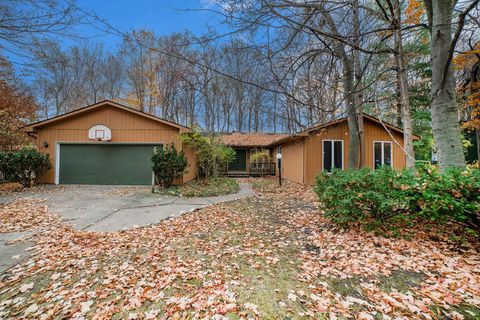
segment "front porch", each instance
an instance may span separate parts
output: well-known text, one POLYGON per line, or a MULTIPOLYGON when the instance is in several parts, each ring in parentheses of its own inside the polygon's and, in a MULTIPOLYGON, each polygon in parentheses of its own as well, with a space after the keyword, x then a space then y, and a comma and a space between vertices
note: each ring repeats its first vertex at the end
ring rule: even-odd
POLYGON ((235 159, 219 172, 223 175, 231 177, 249 177, 272 176, 276 175, 276 165, 274 161, 272 161, 272 150, 267 148, 249 147, 232 147, 235 151, 235 159))
POLYGON ((272 176, 276 176, 276 163, 252 163, 248 165, 250 166, 245 166, 244 170, 238 169, 238 167, 231 168, 227 167, 220 171, 221 174, 230 177, 251 177, 272 176))

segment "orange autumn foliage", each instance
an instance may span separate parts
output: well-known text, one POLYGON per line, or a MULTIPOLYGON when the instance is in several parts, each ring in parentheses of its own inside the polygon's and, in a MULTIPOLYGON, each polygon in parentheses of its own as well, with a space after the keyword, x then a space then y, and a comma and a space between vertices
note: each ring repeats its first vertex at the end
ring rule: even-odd
POLYGON ((459 88, 459 93, 464 96, 464 108, 469 114, 469 120, 464 123, 464 128, 475 129, 480 129, 480 52, 480 43, 476 43, 478 44, 471 50, 461 54, 457 55, 454 59, 455 68, 456 70, 465 74, 465 79, 459 88))
POLYGON ((472 129, 480 129, 480 81, 476 81, 472 86, 468 95, 466 96, 465 105, 468 108, 470 108, 470 117, 472 119, 464 123, 464 127, 472 129))
POLYGON ((404 22, 407 24, 418 24, 420 21, 422 17, 426 12, 424 5, 422 0, 409 0, 407 4, 407 6, 405 10, 405 15, 406 17, 404 22))
POLYGON ((459 70, 463 69, 472 68, 480 59, 479 57, 480 53, 480 42, 476 44, 476 45, 472 50, 462 53, 454 57, 453 61, 456 69, 459 70))
POLYGON ((15 77, 12 68, 10 64, 4 61, 0 65, 0 151, 11 151, 17 149, 31 141, 25 133, 18 130, 21 127, 35 120, 38 106, 32 96, 19 82, 15 77))

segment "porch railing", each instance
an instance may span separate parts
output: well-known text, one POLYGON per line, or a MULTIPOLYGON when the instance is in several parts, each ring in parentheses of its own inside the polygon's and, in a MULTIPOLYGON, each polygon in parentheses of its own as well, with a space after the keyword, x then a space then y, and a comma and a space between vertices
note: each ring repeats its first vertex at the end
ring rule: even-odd
POLYGON ((256 175, 275 175, 276 173, 276 164, 274 163, 251 163, 249 169, 250 173, 256 175))
POLYGON ((247 168, 245 171, 239 170, 231 170, 228 166, 223 168, 220 171, 221 174, 226 175, 235 175, 242 174, 252 176, 260 176, 275 175, 276 173, 276 164, 274 163, 260 162, 262 163, 251 163, 247 168))

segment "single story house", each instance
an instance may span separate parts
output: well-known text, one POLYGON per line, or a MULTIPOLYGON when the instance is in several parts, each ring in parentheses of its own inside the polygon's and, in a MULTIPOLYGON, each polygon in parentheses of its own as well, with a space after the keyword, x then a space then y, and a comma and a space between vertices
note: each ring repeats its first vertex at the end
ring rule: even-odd
MULTIPOLYGON (((258 150, 266 150, 270 155, 271 161, 269 174, 274 174, 278 175, 276 153, 282 153, 281 167, 282 178, 302 184, 314 185, 316 176, 323 170, 330 171, 334 168, 345 169, 348 162, 349 134, 347 118, 343 117, 323 124, 312 127, 295 134, 241 133, 225 133, 220 135, 222 141, 236 150, 236 158, 225 173, 231 176, 254 175, 258 172, 257 167, 253 167, 249 160, 251 154, 258 150)), ((372 116, 364 114, 365 162, 366 167, 374 168, 384 165, 391 166, 396 169, 403 169, 406 165, 406 156, 403 150, 403 130, 372 116)), ((414 139, 420 138, 414 135, 414 139)))
POLYGON ((289 137, 291 135, 285 134, 261 133, 242 133, 235 132, 231 133, 222 133, 219 137, 221 142, 226 145, 231 147, 235 150, 236 154, 235 160, 224 169, 224 173, 230 176, 267 175, 275 175, 276 171, 276 162, 275 158, 276 154, 276 149, 270 147, 275 141, 289 137), (250 159, 251 155, 258 151, 263 151, 268 154, 270 159, 266 162, 251 162, 250 159))
MULTIPOLYGON (((67 184, 101 184, 150 185, 153 181, 151 158, 155 148, 173 143, 178 150, 183 150, 189 163, 188 172, 174 183, 183 184, 196 178, 196 159, 194 150, 183 144, 179 138, 180 133, 192 131, 188 127, 145 113, 118 103, 106 100, 53 118, 31 124, 21 129, 33 138, 38 149, 50 156, 52 167, 40 181, 44 183, 67 184)), ((220 135, 220 141, 236 150, 236 160, 226 168, 224 173, 231 176, 266 175, 278 175, 276 153, 282 153, 281 177, 294 182, 310 185, 315 184, 315 177, 323 170, 329 171, 334 168, 345 169, 348 162, 349 132, 346 118, 340 118, 321 125, 315 126, 295 134, 247 133, 224 133, 220 135), (264 151, 269 155, 268 159, 259 161, 250 161, 251 155, 258 151, 264 151)), ((396 169, 403 169, 406 165, 406 156, 403 150, 403 130, 366 114, 364 118, 365 156, 366 166, 373 168, 383 165, 389 165, 396 169)))
POLYGON ((42 178, 39 182, 61 184, 107 184, 130 185, 152 185, 153 178, 151 158, 155 148, 173 143, 178 150, 183 150, 189 163, 188 172, 175 182, 180 185, 196 178, 196 165, 194 152, 180 141, 178 135, 183 132, 191 132, 189 128, 140 111, 115 102, 106 100, 77 110, 23 127, 21 130, 33 137, 39 151, 49 154, 53 166, 42 178))
MULTIPOLYGON (((295 182, 314 186, 316 176, 323 170, 329 171, 334 168, 345 169, 348 163, 349 134, 347 121, 347 117, 334 120, 321 125, 315 126, 282 139, 275 141, 267 147, 278 149, 282 154, 282 178, 295 182)), ((383 165, 390 166, 396 169, 404 169, 406 165, 406 155, 403 149, 403 130, 364 113, 365 164, 368 168, 376 168, 383 165)), ((414 136, 415 141, 420 137, 414 136)))

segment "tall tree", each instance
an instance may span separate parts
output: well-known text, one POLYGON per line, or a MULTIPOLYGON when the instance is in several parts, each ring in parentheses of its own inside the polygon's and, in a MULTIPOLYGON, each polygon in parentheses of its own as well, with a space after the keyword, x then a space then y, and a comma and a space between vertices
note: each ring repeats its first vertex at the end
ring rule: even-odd
POLYGON ((433 133, 437 149, 438 159, 441 170, 444 170, 449 167, 465 167, 465 159, 460 134, 457 102, 456 99, 456 82, 452 63, 455 47, 459 38, 464 25, 466 15, 478 4, 478 0, 471 1, 459 16, 457 29, 453 35, 453 14, 457 0, 424 0, 430 27, 431 37, 431 48, 432 82, 431 93, 432 97, 431 110, 433 133))
POLYGON ((407 78, 407 67, 404 54, 402 28, 402 17, 400 0, 391 0, 391 6, 392 18, 391 20, 394 37, 394 43, 397 80, 398 81, 399 101, 401 108, 401 114, 404 136, 404 148, 406 155, 406 168, 415 168, 415 157, 413 145, 413 133, 411 111, 410 101, 407 78))
POLYGON ((354 61, 353 56, 347 53, 347 48, 345 44, 338 40, 343 36, 339 31, 331 14, 321 3, 318 8, 326 21, 331 33, 335 38, 333 46, 335 53, 342 63, 343 71, 343 91, 346 108, 347 117, 349 132, 348 168, 358 168, 359 164, 359 155, 361 146, 358 126, 357 99, 355 92, 355 78, 354 61))

